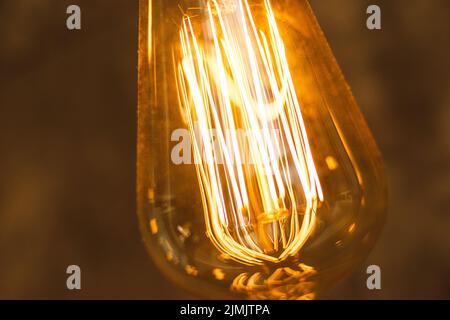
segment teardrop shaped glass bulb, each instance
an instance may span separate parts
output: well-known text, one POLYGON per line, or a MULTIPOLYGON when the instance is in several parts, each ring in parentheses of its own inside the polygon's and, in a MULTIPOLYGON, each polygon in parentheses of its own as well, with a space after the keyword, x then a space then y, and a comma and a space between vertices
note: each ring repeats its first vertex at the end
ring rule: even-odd
POLYGON ((140 0, 139 33, 138 208, 141 230, 150 254, 163 272, 180 286, 204 297, 264 299, 307 299, 319 296, 363 261, 373 246, 383 223, 386 201, 386 188, 380 153, 310 7, 307 0, 140 0))

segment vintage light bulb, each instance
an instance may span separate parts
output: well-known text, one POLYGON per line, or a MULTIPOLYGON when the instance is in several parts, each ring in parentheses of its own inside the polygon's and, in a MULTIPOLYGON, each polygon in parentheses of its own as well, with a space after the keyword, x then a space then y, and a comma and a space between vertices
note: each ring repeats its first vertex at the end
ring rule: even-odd
POLYGON ((307 1, 302 0, 140 0, 139 46, 138 207, 141 229, 149 252, 163 272, 180 286, 205 297, 222 298, 278 299, 315 298, 344 276, 367 256, 379 233, 384 217, 386 188, 379 151, 307 1))

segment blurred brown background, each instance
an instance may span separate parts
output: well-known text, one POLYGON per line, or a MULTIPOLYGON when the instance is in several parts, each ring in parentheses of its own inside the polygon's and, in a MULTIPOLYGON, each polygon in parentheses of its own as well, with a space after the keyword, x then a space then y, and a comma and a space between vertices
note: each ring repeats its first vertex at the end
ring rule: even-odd
MULTIPOLYGON (((138 0, 0 0, 0 298, 70 299, 74 298, 153 299, 190 298, 187 294, 168 283, 153 266, 140 239, 135 212, 135 173, 137 25, 138 0), (82 10, 82 31, 70 32, 65 27, 66 9, 69 4, 79 4, 82 10), (74 292, 66 290, 66 267, 72 263, 82 267, 82 291, 74 292)), ((390 204, 388 220, 381 238, 365 265, 331 291, 327 298, 386 299, 450 298, 450 0, 389 0, 385 1, 351 0, 311 0, 324 31, 383 152, 390 181, 390 204), (369 4, 378 4, 382 7, 383 31, 370 31, 365 28, 366 9, 369 4), (365 266, 378 263, 382 269, 382 291, 367 291, 365 266)))

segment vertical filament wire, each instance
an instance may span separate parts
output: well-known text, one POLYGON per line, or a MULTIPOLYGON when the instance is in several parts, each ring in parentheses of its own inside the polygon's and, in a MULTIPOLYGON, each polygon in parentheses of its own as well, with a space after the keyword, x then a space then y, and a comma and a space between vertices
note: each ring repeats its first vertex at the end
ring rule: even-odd
POLYGON ((207 233, 212 242, 221 252, 242 263, 253 265, 261 264, 268 261, 277 263, 299 252, 315 226, 316 210, 323 196, 300 107, 289 68, 284 47, 269 0, 264 0, 264 13, 268 32, 258 29, 251 9, 247 0, 210 0, 205 8, 207 17, 201 24, 195 24, 194 17, 186 15, 183 20, 180 32, 181 57, 175 62, 178 94, 182 114, 190 131, 198 179, 202 196, 207 233))

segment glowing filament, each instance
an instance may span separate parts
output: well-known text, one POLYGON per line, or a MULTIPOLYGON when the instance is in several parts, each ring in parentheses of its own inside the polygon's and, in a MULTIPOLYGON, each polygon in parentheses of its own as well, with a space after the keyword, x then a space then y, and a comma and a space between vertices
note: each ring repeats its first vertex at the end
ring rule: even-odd
POLYGON ((247 0, 237 0, 219 1, 213 0, 208 2, 205 11, 209 18, 195 25, 195 18, 185 15, 180 32, 181 57, 175 60, 178 93, 183 117, 190 131, 198 178, 203 201, 205 221, 208 236, 216 247, 231 258, 250 265, 260 264, 268 261, 277 263, 299 252, 315 226, 316 210, 323 198, 322 191, 313 159, 300 107, 288 65, 284 47, 269 0, 265 0, 266 33, 258 29, 247 0))

